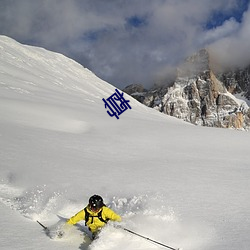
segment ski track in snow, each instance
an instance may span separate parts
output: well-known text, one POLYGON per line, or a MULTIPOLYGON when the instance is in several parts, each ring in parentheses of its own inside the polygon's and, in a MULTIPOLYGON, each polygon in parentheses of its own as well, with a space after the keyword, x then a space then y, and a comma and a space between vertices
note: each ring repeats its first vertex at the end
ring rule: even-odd
POLYGON ((18 102, 5 100, 4 102, 2 101, 0 108, 0 113, 5 113, 2 111, 8 107, 9 113, 2 117, 2 121, 6 121, 13 122, 30 127, 44 129, 61 132, 71 133, 75 134, 84 133, 90 130, 91 126, 86 122, 82 120, 78 120, 66 115, 64 109, 64 114, 62 109, 49 107, 48 105, 34 104, 32 106, 28 103, 22 102, 18 102), (23 110, 20 113, 20 107, 23 110))
MULTIPOLYGON (((75 226, 67 230, 62 240, 57 238, 57 231, 64 227, 65 220, 59 220, 57 214, 63 214, 67 219, 78 210, 83 208, 82 204, 66 200, 63 193, 51 193, 46 185, 28 190, 24 190, 15 187, 8 183, 0 183, 0 201, 9 208, 16 211, 26 218, 35 222, 38 220, 44 222, 46 226, 50 229, 50 237, 57 241, 61 241, 71 245, 79 244, 79 249, 86 250, 96 250, 101 249, 103 250, 124 248, 123 243, 119 243, 121 239, 125 240, 128 244, 126 249, 142 249, 146 250, 155 249, 162 249, 162 247, 156 244, 122 230, 114 227, 112 222, 104 228, 101 232, 98 239, 91 243, 87 234, 87 230, 82 221, 75 226)), ((152 195, 143 195, 126 198, 107 197, 108 202, 107 205, 119 213, 123 218, 122 226, 138 233, 144 236, 160 242, 164 244, 176 247, 181 244, 188 246, 184 249, 189 249, 200 244, 204 244, 204 239, 197 240, 199 237, 199 225, 196 225, 196 230, 188 225, 179 220, 179 216, 175 214, 172 208, 164 206, 164 197, 161 195, 152 195), (159 240, 164 238, 166 242, 159 240)))

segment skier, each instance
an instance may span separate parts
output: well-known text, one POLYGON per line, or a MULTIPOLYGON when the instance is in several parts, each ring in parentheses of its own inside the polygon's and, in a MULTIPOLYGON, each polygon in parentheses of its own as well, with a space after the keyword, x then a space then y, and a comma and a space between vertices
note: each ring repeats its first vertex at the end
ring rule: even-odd
POLYGON ((94 195, 89 198, 89 203, 86 207, 70 218, 67 222, 67 224, 71 225, 75 224, 81 220, 85 220, 85 224, 89 229, 92 233, 92 238, 94 239, 97 235, 101 228, 105 226, 106 223, 110 220, 119 222, 121 221, 121 217, 112 210, 110 208, 106 207, 101 196, 97 195, 94 195))

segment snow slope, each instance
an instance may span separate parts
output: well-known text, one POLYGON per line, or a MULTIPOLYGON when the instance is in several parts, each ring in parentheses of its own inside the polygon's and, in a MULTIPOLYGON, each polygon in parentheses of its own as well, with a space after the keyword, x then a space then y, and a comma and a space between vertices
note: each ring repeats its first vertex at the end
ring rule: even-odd
POLYGON ((0 249, 83 249, 97 250, 111 249, 132 250, 141 249, 146 250, 163 249, 157 245, 109 225, 102 232, 99 239, 91 244, 83 232, 85 229, 83 223, 68 230, 63 239, 49 239, 35 220, 39 220, 52 229, 59 220, 58 215, 67 218, 79 211, 87 204, 89 196, 96 193, 102 195, 107 205, 113 209, 123 217, 122 226, 172 247, 180 247, 186 250, 221 250, 250 249, 250 203, 249 199, 250 189, 249 145, 250 137, 248 132, 199 127, 191 125, 148 108, 126 95, 132 108, 121 115, 119 120, 107 115, 102 98, 107 98, 115 92, 115 88, 97 77, 91 72, 75 62, 61 55, 39 48, 22 45, 7 37, 0 36, 0 196, 1 225, 0 249))

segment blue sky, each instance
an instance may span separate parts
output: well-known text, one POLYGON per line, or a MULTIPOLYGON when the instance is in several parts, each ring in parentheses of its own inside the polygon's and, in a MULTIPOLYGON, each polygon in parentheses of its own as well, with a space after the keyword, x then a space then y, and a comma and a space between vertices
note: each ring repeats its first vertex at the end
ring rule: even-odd
POLYGON ((212 11, 211 18, 207 20, 206 28, 209 29, 216 28, 217 26, 221 26, 227 20, 228 20, 233 17, 236 21, 240 23, 242 22, 243 14, 247 11, 249 3, 249 0, 240 0, 237 5, 236 8, 232 8, 232 10, 231 11, 227 13, 226 11, 224 14, 223 9, 221 11, 220 9, 213 12, 212 11))
POLYGON ((46 0, 42 1, 24 0, 0 0, 0 34, 9 36, 20 42, 38 46, 62 53, 76 60, 92 71, 101 78, 120 88, 132 83, 141 83, 148 87, 157 82, 164 82, 168 77, 169 72, 185 58, 201 48, 210 48, 217 61, 226 64, 245 64, 250 63, 249 57, 250 45, 250 19, 249 0, 124 0, 46 0))

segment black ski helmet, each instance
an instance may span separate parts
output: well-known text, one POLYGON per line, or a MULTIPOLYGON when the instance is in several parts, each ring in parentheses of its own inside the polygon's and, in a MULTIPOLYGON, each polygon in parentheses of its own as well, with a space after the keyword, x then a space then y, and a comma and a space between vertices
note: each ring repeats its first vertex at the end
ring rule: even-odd
POLYGON ((89 201, 89 205, 91 209, 99 209, 103 207, 104 205, 102 197, 98 195, 94 195, 90 197, 89 201))

